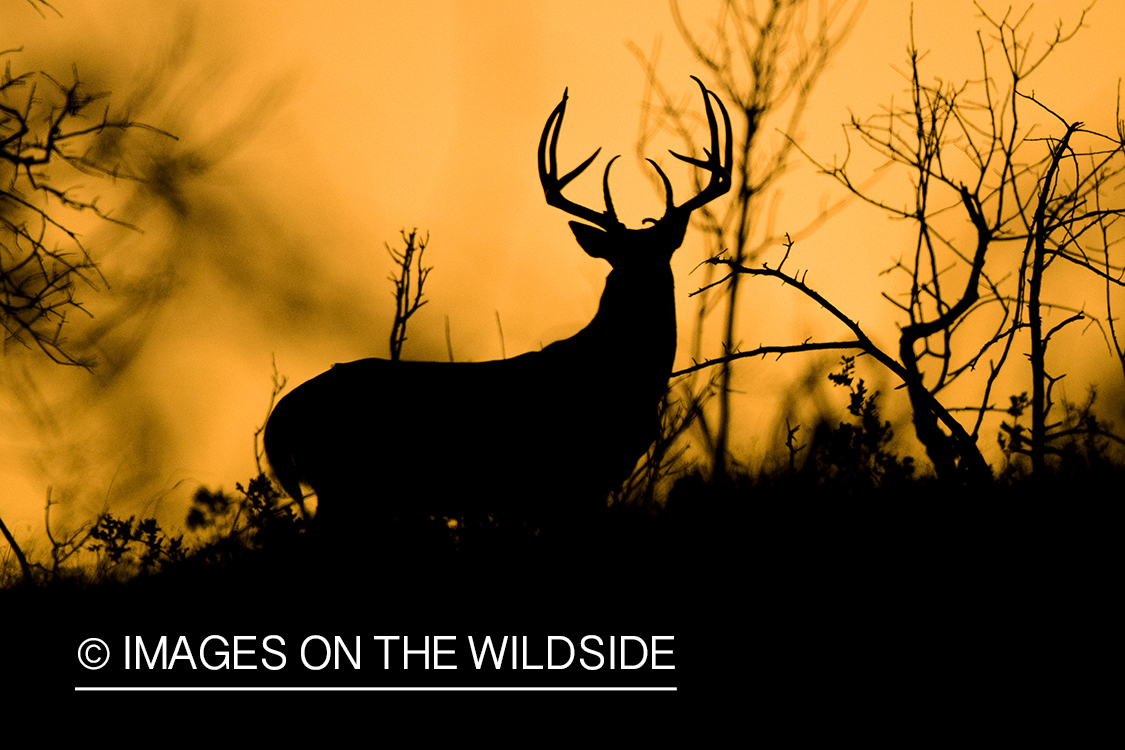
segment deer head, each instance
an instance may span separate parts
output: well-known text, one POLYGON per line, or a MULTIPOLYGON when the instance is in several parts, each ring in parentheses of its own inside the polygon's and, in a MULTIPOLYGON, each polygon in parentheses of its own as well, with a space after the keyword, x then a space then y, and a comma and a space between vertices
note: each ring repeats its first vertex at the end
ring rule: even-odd
POLYGON ((702 91, 710 133, 710 149, 705 149, 706 159, 701 160, 671 152, 674 157, 710 172, 709 182, 703 190, 680 206, 674 204, 672 187, 667 175, 654 160, 646 159, 654 168, 664 184, 666 207, 661 219, 645 219, 648 227, 628 230, 618 219, 613 205, 609 183, 610 171, 616 156, 607 163, 603 177, 605 210, 600 212, 577 204, 562 196, 562 189, 584 171, 600 153, 600 148, 571 172, 559 178, 556 151, 568 98, 567 90, 547 121, 539 145, 539 172, 547 203, 595 226, 571 221, 570 226, 580 246, 591 256, 605 259, 615 268, 633 262, 635 254, 644 254, 646 260, 666 263, 682 243, 691 214, 696 209, 729 191, 731 180, 732 144, 730 119, 723 103, 697 78, 692 76, 702 91), (711 102, 712 97, 717 102, 723 116, 725 134, 723 158, 719 156, 719 129, 711 102))

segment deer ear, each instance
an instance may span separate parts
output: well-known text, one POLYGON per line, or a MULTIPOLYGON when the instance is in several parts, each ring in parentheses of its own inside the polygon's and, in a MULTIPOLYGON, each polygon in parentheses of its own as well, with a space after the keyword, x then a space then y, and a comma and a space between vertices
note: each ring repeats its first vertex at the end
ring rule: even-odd
POLYGON ((608 234, 600 228, 570 220, 569 225, 573 232, 578 243, 589 256, 613 261, 610 257, 612 249, 608 234))

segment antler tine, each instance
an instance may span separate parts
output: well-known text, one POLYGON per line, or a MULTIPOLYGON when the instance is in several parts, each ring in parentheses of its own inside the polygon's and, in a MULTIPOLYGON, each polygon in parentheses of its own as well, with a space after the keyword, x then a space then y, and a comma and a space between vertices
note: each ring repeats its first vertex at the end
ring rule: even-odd
POLYGON ((587 168, 600 153, 601 147, 577 167, 560 178, 558 176, 557 153, 557 145, 568 98, 568 89, 566 89, 560 102, 548 118, 539 144, 538 155, 540 180, 544 190, 546 202, 550 205, 608 230, 619 225, 610 196, 608 181, 610 167, 616 156, 607 165, 603 181, 606 208, 606 212, 598 212, 575 203, 562 196, 561 190, 587 168))
POLYGON ((711 137, 710 149, 704 151, 708 157, 705 161, 670 151, 673 156, 685 162, 709 171, 711 175, 708 183, 701 192, 683 204, 680 209, 691 211, 726 193, 730 188, 733 157, 732 130, 729 115, 721 99, 712 92, 708 90, 699 78, 691 76, 699 86, 703 94, 705 109, 711 137), (711 99, 718 103, 724 122, 725 146, 722 159, 718 156, 720 147, 718 125, 711 99))
POLYGON ((604 199, 606 207, 606 216, 610 217, 615 223, 617 222, 615 209, 612 203, 609 184, 609 179, 610 169, 614 161, 618 159, 621 155, 615 155, 607 163, 603 177, 603 187, 604 199))
MULTIPOLYGON (((673 193, 672 186, 668 177, 659 165, 653 159, 645 158, 656 170, 664 185, 666 202, 665 214, 675 208, 673 200, 673 193)), ((655 220, 648 220, 654 222, 655 224, 655 220)))

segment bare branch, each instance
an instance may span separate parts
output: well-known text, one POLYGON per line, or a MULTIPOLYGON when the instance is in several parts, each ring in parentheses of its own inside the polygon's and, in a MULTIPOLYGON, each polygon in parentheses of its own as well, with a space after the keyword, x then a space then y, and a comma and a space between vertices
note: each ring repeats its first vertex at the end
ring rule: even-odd
MULTIPOLYGON (((86 313, 79 297, 80 288, 96 289, 105 281, 73 223, 83 212, 128 230, 140 231, 135 225, 102 208, 97 197, 86 197, 80 189, 68 182, 76 172, 101 179, 141 181, 144 176, 124 171, 117 160, 117 144, 106 145, 107 134, 139 131, 170 138, 170 134, 126 117, 111 117, 107 108, 92 116, 91 108, 108 95, 88 92, 74 70, 72 83, 64 84, 44 71, 12 76, 9 61, 0 79, 0 198, 0 326, 4 331, 4 347, 14 343, 40 351, 54 362, 92 368, 94 359, 71 351, 63 334, 70 315, 76 312, 86 313)), ((0 53, 3 57, 19 50, 0 53)))
POLYGON ((385 243, 388 253, 398 266, 398 275, 393 274, 389 277, 395 288, 396 310, 390 338, 390 355, 392 360, 398 360, 401 355, 401 350, 406 338, 406 327, 409 319, 426 301, 422 299, 424 282, 433 268, 421 266, 422 255, 429 241, 429 234, 424 238, 418 237, 416 227, 408 234, 404 229, 400 231, 405 247, 402 251, 395 250, 389 244, 385 243))

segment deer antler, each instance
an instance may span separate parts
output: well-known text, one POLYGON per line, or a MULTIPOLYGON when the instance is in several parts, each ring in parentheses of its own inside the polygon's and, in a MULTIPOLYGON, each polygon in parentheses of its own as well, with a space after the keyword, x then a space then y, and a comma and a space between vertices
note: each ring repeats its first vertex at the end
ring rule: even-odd
POLYGON ((562 177, 558 177, 557 154, 557 143, 568 99, 568 90, 564 90, 563 98, 547 120, 539 145, 538 156, 540 178, 548 205, 558 208, 606 230, 622 227, 613 207, 609 186, 609 174, 613 161, 619 157, 615 155, 606 166, 603 181, 603 186, 606 208, 605 212, 598 212, 575 203, 562 196, 561 190, 587 168, 600 152, 600 148, 576 168, 562 177), (550 137, 550 145, 548 150, 548 137, 550 137))
MULTIPOLYGON (((676 158, 710 172, 709 182, 699 193, 677 208, 679 210, 689 213, 729 191, 731 184, 731 169, 733 161, 732 136, 731 122, 725 106, 719 97, 705 87, 699 78, 691 76, 702 90, 711 139, 710 149, 703 149, 708 159, 702 160, 682 155, 673 151, 668 152, 676 158), (718 155, 720 146, 718 126, 714 110, 711 104, 711 97, 717 102, 723 115, 725 135, 725 148, 721 161, 718 155)), ((674 208, 670 181, 657 163, 648 159, 658 173, 664 183, 666 194, 666 213, 674 208)))
MULTIPOLYGON (((657 172, 665 187, 666 206, 665 215, 674 210, 688 214, 729 191, 731 183, 731 168, 733 160, 731 122, 724 105, 717 95, 707 89, 699 78, 691 76, 702 90, 711 139, 710 149, 703 149, 707 157, 704 161, 669 151, 676 158, 710 172, 709 182, 699 193, 677 208, 674 204, 671 183, 659 165, 651 159, 647 159, 657 172), (719 157, 720 139, 718 123, 710 98, 717 102, 723 117, 725 134, 725 146, 722 158, 719 157)), ((606 210, 602 213, 578 204, 562 196, 561 190, 587 168, 600 153, 600 148, 572 171, 558 178, 557 143, 568 99, 568 90, 564 90, 563 98, 548 118, 541 139, 538 152, 539 172, 547 203, 608 231, 622 226, 616 215, 609 190, 609 175, 611 166, 618 156, 614 156, 606 166, 603 182, 606 210)), ((655 220, 645 219, 655 224, 655 220)))

